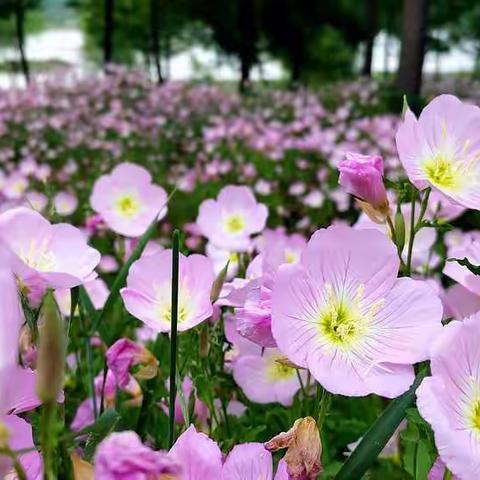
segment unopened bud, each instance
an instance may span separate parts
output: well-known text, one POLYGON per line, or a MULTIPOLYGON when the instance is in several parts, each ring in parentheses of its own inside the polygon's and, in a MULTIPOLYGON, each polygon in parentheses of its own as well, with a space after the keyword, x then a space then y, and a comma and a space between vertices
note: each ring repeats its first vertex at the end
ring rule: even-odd
POLYGON ((214 281, 211 290, 210 298, 212 303, 214 303, 219 297, 227 276, 228 268, 230 263, 230 259, 225 266, 220 272, 214 281))
POLYGON ((397 249, 400 255, 403 251, 405 243, 405 222, 404 217, 401 211, 399 206, 397 206, 397 210, 395 216, 395 238, 397 246, 397 249))
POLYGON ((291 480, 315 480, 322 470, 321 463, 321 446, 320 435, 315 420, 311 417, 306 417, 296 420, 292 428, 287 432, 283 432, 273 438, 264 445, 266 449, 272 452, 282 449, 287 449, 284 459, 287 464, 287 471, 291 480))
POLYGON ((39 343, 37 367, 37 393, 40 399, 44 402, 51 402, 56 400, 63 386, 64 376, 65 350, 65 326, 52 292, 48 291, 43 302, 41 313, 41 317, 43 322, 39 330, 39 343))

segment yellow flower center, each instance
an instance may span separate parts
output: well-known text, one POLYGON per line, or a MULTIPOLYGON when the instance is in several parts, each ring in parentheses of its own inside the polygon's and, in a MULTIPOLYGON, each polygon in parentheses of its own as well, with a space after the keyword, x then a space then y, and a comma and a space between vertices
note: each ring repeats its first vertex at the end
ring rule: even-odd
POLYGON ((286 365, 276 361, 278 357, 272 357, 270 364, 268 368, 268 377, 273 381, 277 381, 286 380, 290 378, 295 375, 295 369, 286 365))
POLYGON ((239 214, 232 214, 227 217, 226 216, 225 225, 226 231, 230 233, 235 234, 239 233, 243 231, 245 227, 245 221, 243 217, 239 214))
POLYGON ((462 163, 454 163, 444 152, 438 152, 424 164, 424 169, 428 179, 433 185, 443 188, 453 190, 458 189, 462 181, 462 163))
POLYGON ((358 286, 354 298, 350 299, 345 293, 336 293, 330 284, 326 284, 324 295, 325 302, 319 313, 319 322, 321 334, 332 346, 348 347, 362 338, 367 330, 369 324, 374 318, 378 310, 383 304, 383 299, 379 300, 370 306, 366 312, 362 311, 361 305, 364 289, 363 285, 358 286))
MULTIPOLYGON (((188 311, 186 307, 181 305, 179 305, 178 310, 178 323, 182 323, 186 321, 188 317, 188 311)), ((171 323, 171 319, 172 315, 171 307, 169 307, 163 312, 162 317, 163 322, 171 323)))
POLYGON ((476 431, 477 434, 480 434, 480 399, 477 398, 473 403, 471 409, 470 415, 469 418, 469 422, 472 429, 476 431))
POLYGON ((140 210, 140 203, 135 195, 130 194, 126 194, 117 198, 115 206, 118 214, 123 217, 127 218, 131 218, 138 214, 140 210))
POLYGON ((289 264, 293 264, 297 262, 298 260, 298 255, 294 252, 289 250, 285 250, 284 259, 285 257, 285 262, 289 264))

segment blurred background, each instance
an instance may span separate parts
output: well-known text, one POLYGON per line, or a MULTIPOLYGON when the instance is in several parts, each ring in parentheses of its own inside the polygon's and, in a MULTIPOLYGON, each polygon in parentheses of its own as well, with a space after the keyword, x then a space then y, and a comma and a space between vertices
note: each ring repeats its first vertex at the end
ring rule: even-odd
POLYGON ((480 74, 480 2, 475 0, 169 0, 0 0, 0 87, 24 86, 26 82, 51 74, 83 76, 98 72, 110 63, 127 65, 145 70, 157 82, 170 80, 221 81, 246 90, 259 82, 291 86, 305 85, 316 88, 327 82, 354 79, 361 75, 376 77, 402 92, 417 95, 432 82, 438 87, 438 81, 460 82, 466 89, 480 74))

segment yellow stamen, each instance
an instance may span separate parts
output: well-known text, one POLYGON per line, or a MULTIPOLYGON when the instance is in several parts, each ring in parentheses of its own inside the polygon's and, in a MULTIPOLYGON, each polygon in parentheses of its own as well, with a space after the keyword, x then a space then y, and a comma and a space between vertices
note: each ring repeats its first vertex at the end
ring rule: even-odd
POLYGON ((228 216, 227 216, 225 220, 225 226, 226 230, 230 233, 235 234, 239 233, 243 231, 245 227, 245 221, 243 217, 239 214, 232 214, 228 216))
POLYGON ((135 195, 130 194, 126 194, 117 198, 116 203, 115 202, 117 213, 121 216, 127 218, 131 218, 138 214, 140 210, 140 203, 135 195))

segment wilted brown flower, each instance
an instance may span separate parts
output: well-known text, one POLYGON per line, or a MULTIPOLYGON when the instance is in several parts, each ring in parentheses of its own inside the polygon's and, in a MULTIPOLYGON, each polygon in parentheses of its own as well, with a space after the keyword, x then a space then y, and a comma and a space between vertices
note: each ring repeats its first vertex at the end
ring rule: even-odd
POLYGON ((287 452, 284 459, 287 464, 287 470, 291 480, 315 480, 322 470, 321 461, 321 452, 322 450, 320 436, 315 420, 311 417, 304 417, 296 420, 290 431, 280 433, 264 445, 266 449, 272 452, 286 448, 287 452))

